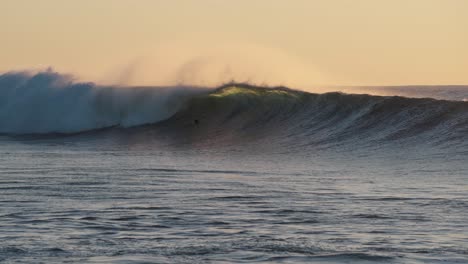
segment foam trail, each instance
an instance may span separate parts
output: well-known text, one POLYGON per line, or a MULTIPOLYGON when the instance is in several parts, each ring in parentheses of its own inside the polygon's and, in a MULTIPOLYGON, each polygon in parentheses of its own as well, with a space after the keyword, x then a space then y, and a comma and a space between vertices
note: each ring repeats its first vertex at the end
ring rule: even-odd
POLYGON ((26 72, 7 73, 0 76, 0 133, 24 134, 29 133, 71 133, 116 126, 126 127, 157 122, 173 115, 189 96, 201 90, 199 89, 184 87, 137 87, 125 88, 114 86, 99 86, 92 83, 75 83, 70 76, 62 75, 50 70, 34 74, 26 72))

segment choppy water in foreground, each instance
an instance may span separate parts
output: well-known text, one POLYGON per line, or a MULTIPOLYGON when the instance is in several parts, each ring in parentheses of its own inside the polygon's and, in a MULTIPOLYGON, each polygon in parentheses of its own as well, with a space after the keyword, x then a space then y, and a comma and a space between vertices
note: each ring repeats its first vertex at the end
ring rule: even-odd
POLYGON ((468 102, 331 93, 327 94, 310 94, 282 88, 270 89, 249 86, 225 87, 211 91, 187 93, 179 101, 170 96, 161 101, 150 89, 118 92, 112 90, 94 91, 94 87, 83 85, 43 89, 40 96, 34 91, 48 79, 41 75, 39 80, 7 91, 10 100, 0 100, 0 188, 0 262, 17 263, 323 263, 468 263, 468 102), (156 121, 145 126, 125 128, 126 124, 152 121, 156 121), (77 130, 82 134, 34 134, 40 132, 65 132, 77 130), (151 102, 167 102, 152 109, 151 102), (23 106, 31 104, 35 106, 20 112, 23 106), (35 96, 22 96, 27 91, 35 96), (77 105, 66 109, 70 102, 77 105))
POLYGON ((392 263, 466 263, 468 259, 468 219, 467 153, 448 155, 439 151, 422 153, 417 149, 386 146, 386 152, 370 149, 347 149, 338 152, 339 146, 305 153, 287 152, 266 153, 252 142, 243 146, 208 147, 201 145, 180 145, 148 147, 144 142, 136 142, 126 133, 103 132, 105 136, 118 138, 115 142, 99 145, 95 137, 86 135, 60 138, 0 139, 0 259, 8 263, 74 263, 224 263, 237 262, 252 263, 293 262, 354 263, 373 262, 392 263))

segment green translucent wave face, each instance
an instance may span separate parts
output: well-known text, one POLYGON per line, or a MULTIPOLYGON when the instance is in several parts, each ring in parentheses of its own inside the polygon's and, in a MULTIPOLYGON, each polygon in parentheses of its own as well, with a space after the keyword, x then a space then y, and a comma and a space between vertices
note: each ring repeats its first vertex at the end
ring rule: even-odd
POLYGON ((289 90, 282 88, 263 88, 251 86, 234 85, 232 86, 227 86, 217 90, 207 96, 214 98, 224 98, 247 97, 262 97, 266 99, 270 99, 274 98, 279 99, 298 99, 305 94, 302 92, 289 90))
MULTIPOLYGON (((228 120, 234 117, 241 118, 245 121, 264 115, 269 115, 274 112, 288 111, 300 106, 306 105, 306 101, 311 98, 312 94, 287 89, 282 87, 270 88, 239 84, 234 84, 221 87, 207 94, 197 96, 188 101, 186 105, 176 116, 187 123, 197 120, 202 120, 202 121, 215 119, 224 120, 228 120)), ((210 121, 214 125, 217 121, 210 121)))

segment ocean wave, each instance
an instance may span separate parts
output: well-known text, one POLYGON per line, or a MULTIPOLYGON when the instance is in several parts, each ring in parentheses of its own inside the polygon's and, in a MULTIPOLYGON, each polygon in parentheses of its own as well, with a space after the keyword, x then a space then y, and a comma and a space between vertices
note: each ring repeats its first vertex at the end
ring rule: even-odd
POLYGON ((99 86, 92 83, 76 83, 69 77, 49 71, 35 74, 17 73, 0 75, 0 133, 13 134, 74 133, 112 127, 129 127, 147 125, 144 129, 156 129, 192 137, 196 134, 200 138, 227 138, 247 136, 261 138, 273 137, 311 144, 337 143, 347 140, 373 142, 384 140, 404 140, 409 138, 436 143, 445 142, 462 143, 467 141, 468 129, 468 103, 461 101, 438 100, 429 98, 411 98, 396 96, 376 96, 364 94, 348 94, 337 92, 318 94, 294 90, 284 87, 267 88, 244 84, 228 84, 216 89, 202 89, 194 87, 137 87, 127 88, 107 86, 99 86))

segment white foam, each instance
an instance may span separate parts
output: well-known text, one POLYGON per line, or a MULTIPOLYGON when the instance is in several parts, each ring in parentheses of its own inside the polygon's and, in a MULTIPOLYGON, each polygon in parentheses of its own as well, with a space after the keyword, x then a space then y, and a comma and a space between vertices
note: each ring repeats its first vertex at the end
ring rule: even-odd
POLYGON ((0 75, 0 133, 13 133, 17 134, 34 133, 72 133, 114 126, 121 126, 126 127, 154 123, 166 119, 175 113, 189 96, 200 90, 188 87, 134 87, 98 86, 92 83, 74 83, 71 77, 58 74, 49 70, 49 71, 33 74, 24 72, 8 73, 0 75))

